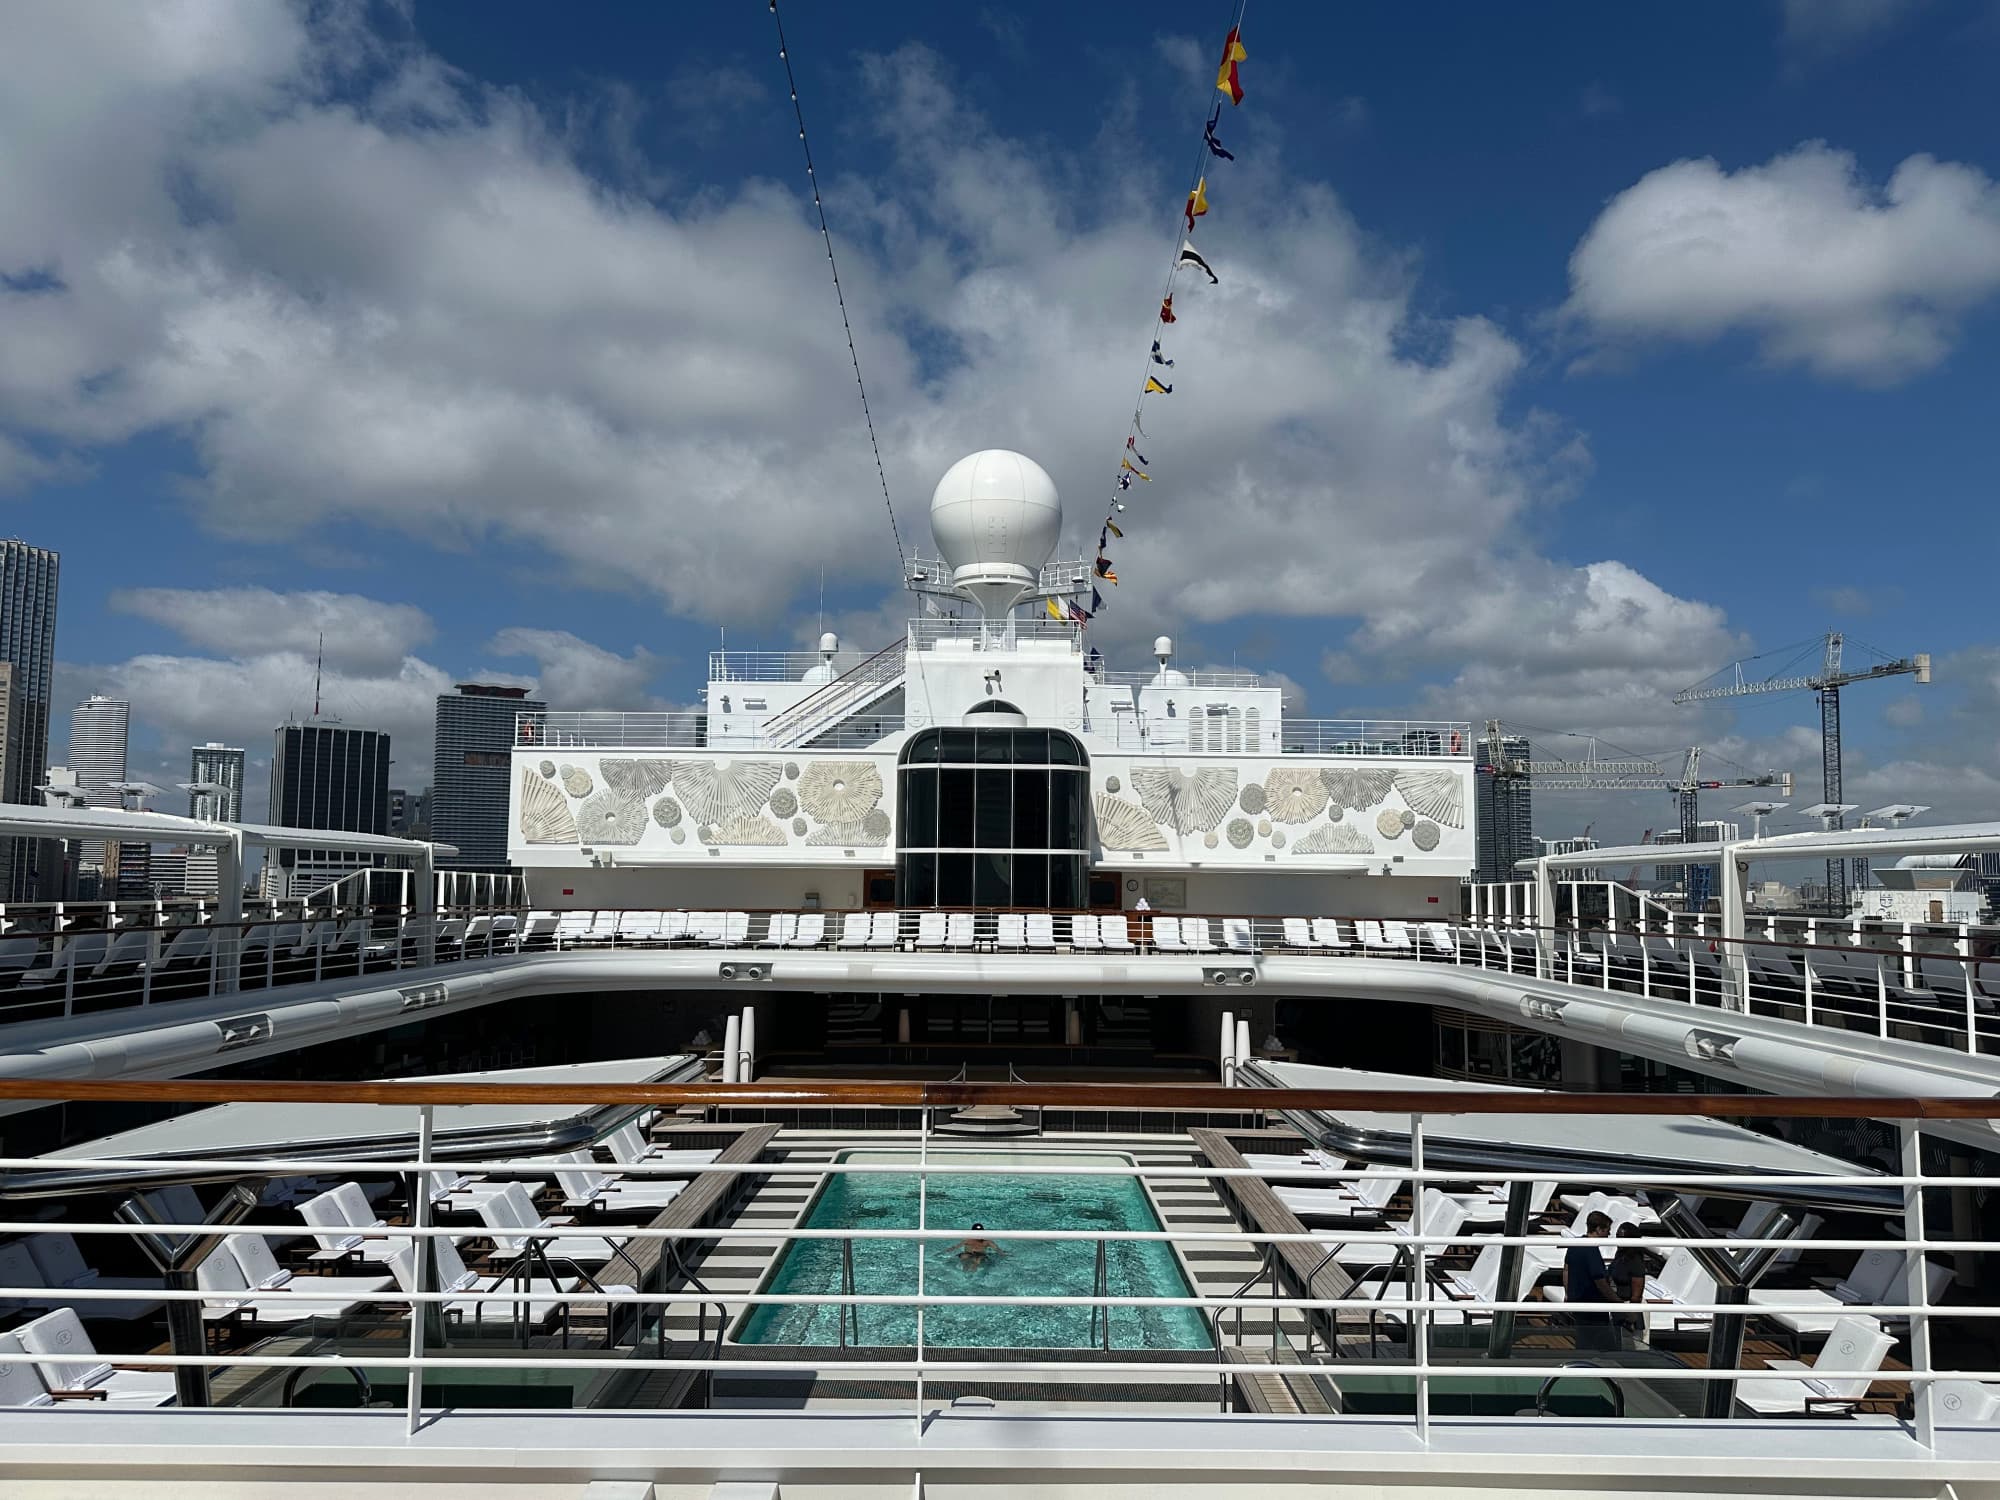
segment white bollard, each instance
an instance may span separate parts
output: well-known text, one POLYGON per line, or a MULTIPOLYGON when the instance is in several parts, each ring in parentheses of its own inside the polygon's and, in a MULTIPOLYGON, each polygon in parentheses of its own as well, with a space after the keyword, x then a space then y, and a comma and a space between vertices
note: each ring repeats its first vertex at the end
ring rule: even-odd
POLYGON ((741 1031, 741 1061, 739 1081, 746 1082, 754 1081, 756 1061, 756 1014, 754 1006, 746 1006, 742 1012, 741 1031))
POLYGON ((1234 1014, 1229 1011, 1224 1011, 1221 1016, 1220 1057, 1221 1080, 1225 1088, 1234 1084, 1236 1032, 1234 1014))
POLYGON ((731 1013, 726 1023, 722 1063, 722 1083, 736 1083, 740 1081, 741 1017, 731 1013))
POLYGON ((1252 1060, 1251 1022, 1247 1016, 1238 1018, 1235 1054, 1236 1069, 1240 1080, 1241 1070, 1244 1064, 1252 1060))

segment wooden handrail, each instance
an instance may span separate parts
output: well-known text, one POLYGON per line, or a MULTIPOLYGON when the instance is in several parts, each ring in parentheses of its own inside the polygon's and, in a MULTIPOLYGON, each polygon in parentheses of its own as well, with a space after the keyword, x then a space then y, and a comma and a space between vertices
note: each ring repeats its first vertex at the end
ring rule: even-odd
POLYGON ((1208 1084, 1078 1083, 1016 1084, 923 1081, 760 1083, 480 1083, 418 1082, 78 1080, 0 1079, 0 1099, 55 1101, 346 1103, 421 1105, 531 1104, 762 1107, 963 1107, 990 1104, 1031 1104, 1052 1108, 1207 1111, 1225 1115, 1279 1111, 1358 1111, 1378 1114, 1489 1115, 1495 1114, 1940 1119, 2000 1119, 2000 1096, 1952 1098, 1722 1095, 1222 1087, 1208 1084))

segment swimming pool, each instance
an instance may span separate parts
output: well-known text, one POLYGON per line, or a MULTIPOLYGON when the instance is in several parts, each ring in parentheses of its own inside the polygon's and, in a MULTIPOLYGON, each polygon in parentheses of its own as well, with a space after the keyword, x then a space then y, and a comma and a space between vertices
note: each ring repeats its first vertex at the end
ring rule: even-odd
MULTIPOLYGON (((963 1265, 951 1241, 925 1241, 924 1291, 936 1295, 1092 1295, 1096 1266, 1094 1242, 1009 1241, 1009 1233, 1025 1230, 1156 1231, 1162 1227, 1148 1195, 1137 1176, 1053 1176, 1032 1171, 1032 1163, 1132 1166, 1131 1157, 1109 1153, 932 1152, 930 1161, 957 1164, 1024 1164, 1021 1174, 929 1177, 925 1214, 928 1226, 968 1230, 977 1221, 1001 1250, 980 1265, 963 1265)), ((966 1348, 1086 1348, 1095 1345, 1090 1307, 968 1306, 925 1310, 926 1346, 966 1348)), ((832 1175, 813 1202, 800 1228, 915 1228, 918 1222, 918 1179, 913 1173, 832 1175)), ((1182 1297, 1193 1295, 1177 1258, 1166 1242, 1112 1241, 1106 1244, 1107 1273, 1112 1296, 1182 1297)), ((1124 1349, 1205 1349, 1213 1347, 1201 1308, 1121 1307, 1111 1310, 1111 1346, 1124 1349)), ((841 1343, 838 1306, 799 1304, 755 1306, 735 1335, 741 1343, 823 1347, 841 1343)), ((794 1241, 785 1248, 760 1290, 775 1294, 840 1294, 842 1277, 842 1241, 794 1241)), ((885 1239, 853 1242, 854 1291, 861 1294, 895 1294, 915 1291, 918 1241, 885 1239)), ((849 1345, 913 1346, 917 1338, 915 1308, 877 1305, 858 1308, 858 1331, 850 1322, 849 1345)), ((903 1163, 915 1160, 908 1152, 854 1151, 841 1153, 840 1162, 903 1163)))

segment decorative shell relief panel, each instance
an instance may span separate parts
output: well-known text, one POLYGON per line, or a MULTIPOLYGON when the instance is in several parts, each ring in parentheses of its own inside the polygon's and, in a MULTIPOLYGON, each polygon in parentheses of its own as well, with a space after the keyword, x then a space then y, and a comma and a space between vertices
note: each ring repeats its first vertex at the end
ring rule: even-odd
POLYGON ((1244 814, 1254 816, 1265 811, 1265 795, 1262 783, 1253 782, 1244 786, 1240 794, 1239 807, 1244 814))
POLYGON ((891 831, 891 821, 887 812, 879 808, 872 808, 857 820, 826 823, 813 831, 804 841, 808 847, 881 847, 887 844, 891 831))
MULTIPOLYGON (((1184 835, 1214 830, 1229 812, 1237 796, 1238 772, 1234 767, 1203 767, 1190 772, 1172 768, 1138 767, 1131 772, 1132 783, 1147 814, 1159 825, 1171 826, 1184 835)), ((1115 784, 1107 780, 1107 786, 1115 792, 1115 784)))
POLYGON ((783 774, 781 761, 683 761, 672 762, 672 781, 689 816, 700 826, 714 826, 758 814, 783 774))
POLYGON ((1418 821, 1411 831, 1412 842, 1420 851, 1428 853, 1435 850, 1439 846, 1441 835, 1439 825, 1427 819, 1418 821))
POLYGON ((1394 772, 1394 784, 1412 811, 1441 824, 1454 828, 1463 828, 1465 824, 1464 786, 1461 777, 1454 771, 1422 769, 1394 772))
POLYGON ((565 763, 560 769, 560 779, 565 790, 570 796, 579 798, 589 796, 596 785, 587 770, 565 763))
POLYGON ((601 758, 598 766, 600 778, 607 789, 642 802, 666 790, 672 774, 673 762, 662 758, 628 759, 601 758))
POLYGON ((1383 838, 1393 840, 1400 837, 1404 830, 1403 811, 1391 808, 1384 808, 1376 817, 1376 828, 1383 838))
POLYGON ((528 844, 577 844, 578 828, 565 796, 555 784, 538 776, 531 769, 523 768, 520 801, 520 832, 528 844))
POLYGON ((644 803, 606 788, 581 803, 574 809, 579 841, 586 846, 630 846, 639 842, 647 821, 647 810, 644 803))
POLYGON ((1274 822, 1294 824, 1308 822, 1324 810, 1328 801, 1328 791, 1319 773, 1311 768, 1279 766, 1268 772, 1263 784, 1266 811, 1274 822))
POLYGON ((1318 775, 1334 808, 1362 811, 1375 807, 1385 798, 1395 781, 1397 773, 1390 770, 1329 767, 1319 771, 1318 775))
POLYGON ((662 828, 671 829, 678 827, 683 820, 683 810, 672 798, 663 797, 653 806, 652 813, 654 819, 662 828))
POLYGON ((1372 855, 1375 851, 1374 844, 1364 829, 1354 824, 1328 822, 1317 826, 1291 846, 1296 857, 1339 853, 1372 855))
POLYGON ((858 823, 879 806, 883 792, 883 783, 877 767, 870 761, 814 761, 807 763, 797 782, 797 799, 808 814, 826 823, 858 823))
POLYGON ((788 819, 798 812, 797 798, 791 789, 781 785, 770 793, 769 805, 773 814, 782 819, 788 819))
POLYGON ((1169 847, 1167 839, 1158 825, 1143 807, 1118 797, 1100 793, 1094 799, 1099 841, 1106 850, 1139 851, 1164 851, 1169 847))
POLYGON ((785 830, 769 818, 755 814, 735 816, 715 825, 703 826, 701 833, 706 842, 712 845, 754 846, 783 846, 789 842, 785 830))

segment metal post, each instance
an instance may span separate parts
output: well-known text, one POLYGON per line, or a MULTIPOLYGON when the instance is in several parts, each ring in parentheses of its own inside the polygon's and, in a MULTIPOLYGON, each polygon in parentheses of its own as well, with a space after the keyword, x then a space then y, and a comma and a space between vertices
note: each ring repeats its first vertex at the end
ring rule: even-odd
POLYGON ((1414 1284, 1411 1291, 1412 1360, 1418 1367, 1415 1392, 1416 1429, 1419 1442, 1427 1446, 1429 1438, 1429 1378, 1426 1367, 1429 1361, 1429 1330, 1428 1307, 1415 1299, 1421 1294, 1428 1301, 1427 1247, 1421 1237, 1424 1231, 1426 1183, 1423 1176, 1424 1164, 1423 1115, 1413 1112, 1411 1116, 1411 1161, 1416 1194, 1412 1215, 1417 1237, 1414 1242, 1414 1284))
MULTIPOLYGON (((440 1280, 431 1273, 437 1259, 431 1237, 420 1234, 414 1242, 412 1260, 412 1291, 423 1293, 440 1280)), ((431 1225, 431 1172, 426 1166, 413 1173, 411 1217, 413 1225, 421 1230, 431 1225)), ((429 1303, 412 1302, 409 1314, 409 1357, 418 1362, 424 1357, 427 1328, 431 1316, 429 1303)), ((421 1423, 423 1371, 413 1364, 407 1381, 406 1433, 413 1436, 421 1423)), ((418 1161, 429 1162, 433 1145, 433 1106, 419 1105, 418 1161)))
MULTIPOLYGON (((1523 1180, 1509 1184, 1508 1202, 1503 1223, 1502 1238, 1517 1239, 1526 1234, 1533 1183, 1523 1180)), ((1495 1301, 1517 1301, 1525 1247, 1519 1244, 1504 1244, 1501 1251, 1495 1301)), ((1514 1308, 1494 1311, 1488 1343, 1488 1360, 1502 1360, 1510 1357, 1517 1317, 1514 1308)))
POLYGON ((925 1307, 923 1302, 927 1243, 920 1235, 927 1225, 928 1141, 930 1130, 930 1111, 926 1109, 920 1115, 919 1200, 919 1238, 917 1242, 917 1270, 916 1291, 918 1299, 916 1311, 915 1388, 915 1417, 917 1433, 921 1438, 923 1427, 923 1367, 925 1332, 925 1307))
POLYGON ((1888 1037, 1888 1027, 1886 967, 1882 955, 1878 953, 1875 957, 1878 981, 1878 1037, 1888 1037))
POLYGON ((1219 1052, 1222 1085, 1226 1087, 1233 1086, 1235 1081, 1235 1017, 1232 1011, 1225 1010, 1221 1014, 1221 1036, 1219 1052))
POLYGON ((436 936, 437 886, 435 866, 435 851, 431 845, 424 843, 412 857, 413 869, 409 874, 414 910, 412 918, 415 928, 415 962, 420 967, 428 967, 436 963, 436 936))
POLYGON ((232 993, 240 990, 240 963, 243 911, 244 840, 240 830, 232 830, 228 842, 217 845, 219 895, 212 944, 215 965, 214 990, 218 993, 232 993))
POLYGON ((1961 925, 1955 947, 1963 967, 1962 980, 1964 986, 1965 1014, 1969 1056, 1979 1056, 1975 1005, 1972 980, 1974 971, 1972 966, 1970 945, 1966 927, 1961 925))
MULTIPOLYGON (((1904 1261, 1904 1299, 1913 1309, 1910 1320, 1910 1363, 1912 1376, 1928 1376, 1933 1368, 1929 1318, 1928 1266, 1924 1243, 1927 1239, 1923 1198, 1920 1124, 1915 1120, 1900 1121, 1902 1175, 1907 1179, 1904 1188, 1903 1236, 1906 1242, 1904 1261)), ((1935 1412, 1933 1383, 1925 1379, 1912 1380, 1914 1417, 1919 1441, 1927 1448, 1935 1448, 1935 1412)))
MULTIPOLYGON (((209 1255, 220 1251, 228 1237, 225 1229, 246 1217, 257 1205, 259 1191, 240 1181, 231 1187, 205 1217, 209 1230, 167 1234, 154 1227, 159 1222, 143 1199, 135 1195, 122 1201, 114 1212, 118 1218, 140 1230, 133 1238, 161 1272, 166 1289, 188 1293, 199 1290, 198 1268, 209 1255)), ((184 1298, 167 1301, 166 1312, 171 1348, 177 1356, 198 1356, 207 1354, 207 1334, 199 1299, 184 1298)), ((204 1365, 176 1365, 174 1371, 177 1407, 200 1408, 210 1404, 209 1368, 204 1365)))

